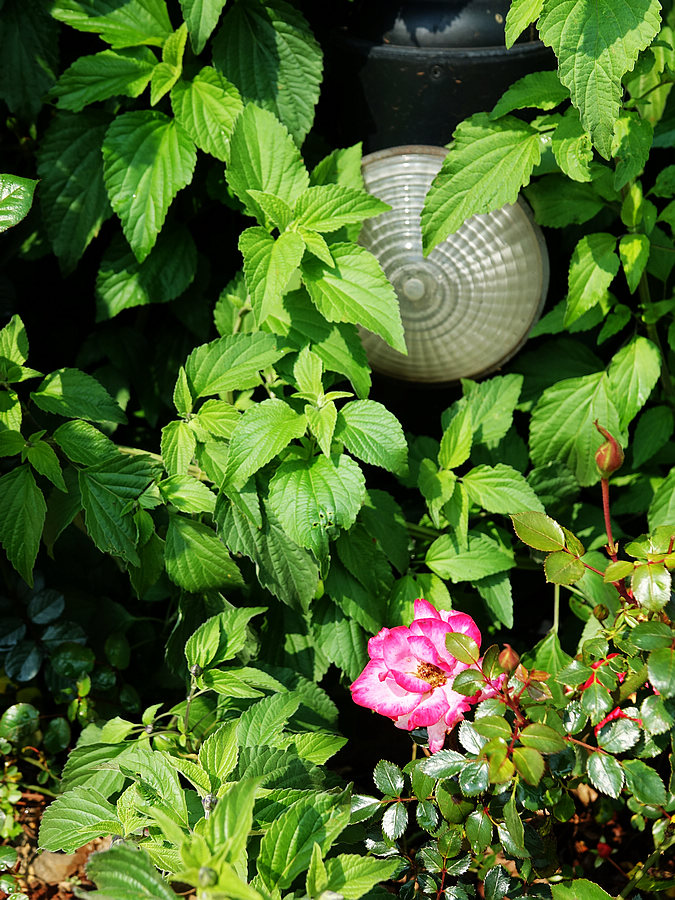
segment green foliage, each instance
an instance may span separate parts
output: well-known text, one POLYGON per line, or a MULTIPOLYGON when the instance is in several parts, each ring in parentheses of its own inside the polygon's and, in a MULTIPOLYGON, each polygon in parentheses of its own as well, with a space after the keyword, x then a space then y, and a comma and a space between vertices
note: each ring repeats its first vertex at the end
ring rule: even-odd
MULTIPOLYGON (((265 900, 332 892, 350 900, 380 900, 386 880, 407 900, 417 896, 607 898, 604 890, 558 863, 555 828, 577 812, 576 785, 589 784, 666 853, 674 800, 665 772, 675 693, 671 594, 675 481, 673 474, 673 174, 651 149, 672 147, 673 13, 645 0, 615 8, 576 0, 514 0, 505 23, 509 46, 531 25, 558 56, 558 70, 526 75, 495 106, 460 123, 421 217, 425 254, 470 219, 527 196, 539 224, 556 230, 557 261, 568 274, 528 345, 500 374, 448 388, 448 409, 417 436, 374 396, 359 329, 371 330, 401 354, 407 349, 396 295, 376 258, 356 241, 360 224, 388 209, 362 187, 360 145, 316 158, 325 136, 311 131, 322 78, 322 52, 298 4, 277 0, 58 0, 26 14, 18 0, 3 0, 0 35, 0 81, 7 162, 0 183, 4 302, 21 310, 35 347, 17 315, 0 330, 0 542, 6 562, 0 608, 0 654, 11 702, 0 718, 0 747, 25 768, 24 746, 38 747, 38 779, 59 768, 52 758, 72 746, 55 801, 42 820, 41 845, 68 852, 100 834, 123 838, 88 864, 97 896, 171 896, 170 883, 188 883, 203 897, 265 900), (327 763, 345 742, 334 730, 338 710, 318 684, 332 665, 345 686, 369 663, 368 638, 408 622, 419 596, 443 610, 470 611, 495 642, 508 627, 522 656, 449 633, 444 650, 465 667, 447 688, 467 703, 452 747, 404 766, 384 760, 374 767, 378 797, 358 796, 327 763), (626 450, 626 468, 603 482, 603 510, 596 508, 598 421, 626 450)), ((11 816, 20 770, 10 765, 0 786, 0 811, 11 816)), ((641 890, 657 889, 648 864, 641 890)))

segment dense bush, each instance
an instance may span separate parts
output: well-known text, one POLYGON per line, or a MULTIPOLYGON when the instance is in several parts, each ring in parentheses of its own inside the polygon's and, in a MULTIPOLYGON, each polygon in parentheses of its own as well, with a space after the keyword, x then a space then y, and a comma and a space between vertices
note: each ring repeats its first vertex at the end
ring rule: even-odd
POLYGON ((673 12, 656 1, 514 0, 505 24, 509 44, 533 21, 558 58, 558 71, 529 75, 508 89, 495 108, 461 122, 421 217, 426 251, 474 216, 516 201, 521 189, 569 262, 567 285, 553 285, 551 304, 527 347, 498 376, 458 386, 446 411, 421 435, 406 434, 393 413, 371 395, 371 375, 357 325, 405 351, 397 297, 374 256, 357 243, 360 224, 387 208, 363 189, 360 145, 319 155, 320 135, 307 142, 321 85, 322 53, 301 10, 280 0, 57 0, 30 4, 7 0, 0 7, 0 94, 5 104, 0 187, 3 328, 0 332, 0 542, 4 551, 0 644, 10 702, 0 723, 8 763, 2 793, 3 836, 11 838, 18 765, 59 796, 44 814, 40 845, 69 852, 103 833, 117 836, 110 850, 92 857, 88 872, 104 897, 173 896, 169 881, 191 884, 203 898, 380 897, 395 888, 403 897, 605 899, 673 888, 663 855, 674 841, 675 638, 670 570, 675 566, 673 300, 675 165, 662 165, 675 141, 673 12), (591 785, 596 826, 618 817, 641 837, 616 886, 606 837, 594 848, 601 888, 566 855, 563 837, 591 785), (361 717, 350 732, 348 686, 356 700, 396 721, 361 717), (392 741, 403 730, 413 737, 410 763, 392 741), (58 783, 53 772, 70 749, 58 783))

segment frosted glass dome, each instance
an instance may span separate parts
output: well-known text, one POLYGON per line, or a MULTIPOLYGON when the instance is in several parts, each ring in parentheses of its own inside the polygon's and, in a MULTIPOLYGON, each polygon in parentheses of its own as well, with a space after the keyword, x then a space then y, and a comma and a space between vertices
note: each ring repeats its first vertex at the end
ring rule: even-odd
POLYGON ((499 367, 521 347, 541 312, 548 286, 549 268, 545 242, 524 200, 491 213, 474 216, 430 253, 428 257, 423 257, 420 218, 425 196, 446 155, 445 148, 413 145, 379 151, 363 157, 362 170, 367 190, 390 205, 393 209, 365 223, 358 241, 377 257, 398 295, 408 351, 407 357, 389 347, 382 339, 362 328, 361 335, 370 364, 379 373, 414 382, 446 382, 487 373, 499 367))

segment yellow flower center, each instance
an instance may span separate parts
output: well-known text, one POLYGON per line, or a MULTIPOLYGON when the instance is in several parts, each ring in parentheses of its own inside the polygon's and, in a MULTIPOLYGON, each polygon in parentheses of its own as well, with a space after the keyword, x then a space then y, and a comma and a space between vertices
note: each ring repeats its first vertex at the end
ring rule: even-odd
POLYGON ((427 662, 420 662, 417 669, 416 676, 430 684, 432 688, 440 687, 446 684, 447 680, 446 674, 439 667, 427 662))

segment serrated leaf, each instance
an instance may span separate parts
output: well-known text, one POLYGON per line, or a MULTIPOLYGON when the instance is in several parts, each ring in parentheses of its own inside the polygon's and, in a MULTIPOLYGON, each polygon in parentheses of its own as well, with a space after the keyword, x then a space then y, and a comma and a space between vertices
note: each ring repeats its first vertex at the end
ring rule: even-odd
POLYGON ((370 400, 356 400, 344 405, 338 414, 335 437, 342 441, 350 452, 365 462, 382 467, 396 474, 404 474, 407 469, 407 444, 400 424, 394 415, 381 404, 370 400))
POLYGON ((599 752, 594 752, 589 754, 587 761, 587 769, 590 782, 601 792, 613 798, 619 797, 624 781, 624 776, 621 764, 611 755, 599 752))
POLYGON ((125 423, 127 419, 119 406, 104 387, 93 377, 77 369, 65 368, 53 372, 44 379, 36 391, 32 392, 31 398, 40 409, 54 414, 72 418, 79 418, 97 422, 125 423))
POLYGON ((553 174, 544 176, 523 190, 534 212, 537 223, 546 227, 563 228, 575 224, 583 224, 596 216, 605 205, 591 184, 574 181, 570 183, 563 175, 553 174))
POLYGON ((619 412, 621 429, 625 429, 645 403, 659 379, 661 368, 661 355, 656 345, 646 338, 638 336, 614 355, 608 369, 608 376, 616 406, 619 412))
POLYGON ((332 441, 337 420, 337 409, 334 403, 331 401, 324 404, 320 407, 313 407, 308 404, 305 408, 305 412, 311 432, 316 439, 319 446, 326 457, 330 457, 332 441))
POLYGON ((463 549, 455 536, 448 534, 442 535, 433 542, 426 553, 425 562, 431 570, 441 577, 455 582, 468 581, 481 578, 511 569, 515 564, 512 550, 506 548, 488 536, 480 533, 469 533, 467 549, 463 549))
POLYGON ((380 336, 396 350, 405 353, 406 349, 398 302, 393 288, 386 278, 376 258, 364 248, 350 243, 334 243, 330 248, 334 266, 329 266, 317 258, 307 258, 302 265, 302 278, 312 301, 325 318, 332 322, 350 322, 361 325, 380 336))
POLYGON ((163 462, 169 475, 185 475, 189 466, 192 462, 197 442, 196 436, 188 424, 182 421, 172 421, 162 429, 161 450, 163 462))
POLYGON ((640 607, 650 612, 657 612, 664 608, 670 599, 672 578, 670 573, 662 563, 655 563, 650 565, 637 566, 634 571, 631 583, 633 594, 640 607))
POLYGON ((297 224, 317 232, 326 233, 333 232, 346 225, 359 223, 367 219, 378 215, 390 209, 389 205, 363 190, 356 189, 337 184, 311 185, 296 201, 292 212, 297 224))
POLYGON ((340 894, 347 900, 357 900, 377 885, 390 879, 398 869, 400 864, 398 859, 379 859, 353 854, 340 854, 325 861, 325 869, 327 877, 326 890, 333 891, 340 894))
POLYGON ((94 838, 110 834, 122 834, 123 830, 114 806, 95 790, 89 787, 76 787, 51 803, 43 814, 39 836, 40 847, 47 850, 72 852, 94 838))
POLYGON ((540 752, 534 748, 522 747, 516 747, 513 752, 513 761, 519 775, 529 784, 534 786, 538 785, 544 773, 545 764, 540 752))
POLYGON ((511 48, 514 43, 527 27, 536 21, 540 15, 543 4, 543 0, 513 0, 507 14, 505 26, 505 42, 507 48, 511 48))
POLYGON ((485 602, 488 609, 494 617, 508 628, 513 627, 513 597, 511 583, 508 573, 504 572, 491 575, 474 581, 474 585, 485 602))
POLYGON ((310 553, 293 542, 279 524, 275 516, 266 515, 261 529, 237 509, 232 508, 221 527, 222 538, 233 553, 244 553, 255 562, 257 576, 261 584, 290 607, 297 609, 306 610, 315 594, 319 578, 318 569, 310 553))
POLYGON ((181 74, 185 47, 187 40, 187 27, 184 22, 180 27, 169 36, 164 43, 162 53, 162 61, 154 67, 151 78, 150 102, 152 106, 156 105, 163 96, 175 85, 181 74))
POLYGON ((599 233, 584 236, 577 244, 571 259, 569 272, 567 306, 564 323, 568 327, 606 297, 609 286, 618 272, 620 263, 615 251, 616 237, 606 233, 599 233))
POLYGON ((80 57, 67 69, 63 72, 50 94, 57 99, 57 107, 77 113, 91 103, 105 100, 118 95, 136 98, 144 91, 150 81, 153 69, 157 63, 157 58, 149 48, 139 47, 116 51, 107 50, 94 54, 80 57))
POLYGON ((608 893, 595 883, 584 879, 573 879, 568 885, 558 884, 551 885, 551 889, 553 896, 553 900, 613 900, 608 893))
POLYGON ((194 54, 199 55, 216 26, 226 0, 179 0, 184 19, 187 25, 194 54))
POLYGON ((180 125, 159 111, 137 110, 124 113, 116 117, 108 128, 103 144, 103 176, 110 203, 121 221, 124 233, 138 261, 142 262, 149 254, 163 225, 169 207, 178 192, 191 182, 196 159, 196 151, 193 141, 180 125))
POLYGON ((208 774, 217 782, 223 781, 235 768, 238 755, 238 747, 236 737, 238 724, 235 720, 222 725, 203 742, 199 749, 199 761, 208 774))
POLYGON ((396 840, 403 834, 407 826, 408 820, 408 814, 407 809, 403 803, 392 803, 385 811, 382 820, 382 830, 385 836, 390 840, 396 840))
POLYGON ((234 488, 241 487, 251 475, 271 460, 293 440, 301 437, 305 432, 307 425, 306 417, 297 413, 284 401, 277 399, 268 399, 248 409, 241 418, 232 435, 227 463, 226 482, 234 488))
POLYGON ((621 79, 625 73, 632 70, 639 52, 647 47, 660 28, 659 7, 657 0, 638 0, 618 8, 608 0, 545 0, 538 25, 540 37, 545 44, 552 47, 559 61, 558 72, 561 82, 569 88, 573 104, 579 109, 582 122, 602 156, 609 160, 615 121, 618 117, 622 92, 621 79))
POLYGON ((246 747, 273 746, 277 743, 288 720, 298 708, 300 699, 295 693, 289 692, 275 694, 258 701, 242 714, 239 720, 237 733, 239 746, 246 747))
POLYGON ((300 145, 312 124, 315 105, 318 99, 322 72, 322 53, 302 14, 283 0, 268 0, 264 4, 256 0, 240 0, 228 13, 214 41, 214 63, 239 89, 244 97, 259 104, 277 115, 300 145))
POLYGON ((199 522, 177 515, 171 515, 167 529, 165 549, 165 561, 167 573, 176 584, 188 591, 198 592, 243 584, 239 570, 229 554, 226 547, 209 527, 199 522))
POLYGON ((455 468, 463 464, 469 457, 473 441, 473 426, 471 414, 471 406, 467 404, 460 408, 443 431, 438 456, 439 465, 445 469, 455 468))
POLYGON ((101 900, 112 896, 118 900, 171 900, 175 895, 165 880, 161 878, 155 866, 143 849, 136 848, 133 844, 117 843, 109 849, 90 856, 87 866, 87 875, 101 889, 93 892, 93 897, 101 896, 101 900))
POLYGON ((352 527, 365 496, 365 479, 357 463, 343 454, 334 459, 321 455, 308 461, 292 460, 282 463, 270 483, 269 500, 272 509, 288 534, 296 543, 313 551, 318 558, 325 558, 328 548, 328 536, 337 536, 337 529, 352 527))
POLYGON ((551 551, 562 550, 565 546, 565 536, 559 524, 544 513, 538 512, 523 512, 511 516, 514 529, 519 538, 527 545, 543 551, 551 551))
POLYGON ((15 468, 0 478, 0 495, 2 499, 0 506, 0 541, 10 562, 28 584, 33 586, 33 571, 46 514, 46 505, 43 494, 38 487, 28 465, 22 465, 15 468))
POLYGON ((185 364, 186 375, 192 394, 195 399, 205 396, 224 393, 234 390, 243 390, 257 386, 260 382, 260 371, 274 364, 286 351, 277 348, 277 341, 273 335, 261 333, 227 335, 217 340, 196 348, 190 355, 185 364))
POLYGON ((515 110, 530 108, 549 110, 554 108, 569 98, 569 91, 559 80, 555 71, 542 71, 527 74, 512 84, 503 94, 489 115, 489 119, 495 119, 515 110))
POLYGON ((650 249, 650 240, 645 234, 629 234, 622 236, 619 242, 619 254, 630 292, 634 293, 637 288, 649 257, 650 249))
POLYGON ((653 125, 646 119, 642 118, 636 113, 628 113, 620 116, 614 124, 614 134, 612 144, 612 155, 615 159, 614 190, 619 190, 642 172, 649 156, 653 138, 653 125))
POLYGON ((590 182, 592 178, 590 164, 593 159, 593 151, 591 138, 581 124, 578 111, 574 107, 570 107, 565 114, 553 133, 551 140, 551 148, 559 167, 565 175, 577 182, 590 182))
POLYGON ((212 67, 204 67, 189 81, 179 80, 171 90, 171 105, 177 121, 190 136, 199 149, 223 161, 227 160, 229 149, 229 141, 235 122, 243 107, 239 92, 231 83, 212 67))
POLYGON ((611 433, 621 440, 621 431, 618 411, 615 405, 608 376, 603 372, 577 378, 565 379, 545 390, 533 412, 530 427, 530 451, 534 464, 538 466, 553 462, 565 464, 575 475, 579 483, 585 486, 593 484, 600 479, 594 457, 598 444, 598 435, 592 423, 597 419, 611 433))
POLYGON ((90 242, 98 233, 104 221, 113 214, 104 186, 101 147, 111 117, 99 110, 92 110, 79 115, 59 114, 55 116, 40 145, 38 156, 38 173, 41 178, 40 198, 49 240, 66 272, 73 268, 90 242))
POLYGON ((200 407, 199 411, 192 421, 198 423, 198 427, 205 430, 211 435, 217 438, 230 438, 240 418, 241 414, 238 409, 225 401, 217 400, 208 400, 200 407))
POLYGON ((573 584, 582 578, 586 571, 583 563, 572 554, 565 551, 555 551, 547 556, 544 562, 544 568, 546 579, 549 583, 568 585, 573 584))
POLYGON ((314 844, 318 843, 322 852, 326 852, 337 836, 348 823, 350 804, 347 795, 316 794, 298 801, 275 820, 263 836, 257 861, 258 871, 265 885, 269 888, 276 886, 282 889, 287 888, 298 874, 306 870, 312 855, 314 844))
POLYGON ((398 766, 386 760, 380 760, 376 765, 374 770, 373 777, 376 786, 384 795, 392 797, 397 797, 401 795, 404 787, 404 779, 403 774, 398 766))
POLYGON ((519 739, 524 746, 536 749, 543 753, 556 753, 564 751, 568 745, 560 734, 551 727, 541 723, 535 723, 525 727, 520 733, 519 739))
POLYGON ((67 492, 67 488, 63 478, 61 467, 57 456, 53 448, 44 441, 39 440, 26 447, 25 453, 25 457, 36 471, 47 478, 61 491, 67 492))
POLYGON ((156 303, 169 302, 182 294, 192 282, 195 276, 198 262, 196 245, 187 228, 182 225, 166 229, 160 234, 154 247, 145 259, 139 263, 121 234, 115 234, 103 256, 96 280, 96 297, 97 321, 110 319, 126 309, 156 303))
POLYGON ((244 258, 244 272, 256 320, 259 326, 279 304, 293 274, 298 268, 304 254, 305 246, 301 236, 292 231, 283 232, 276 240, 262 227, 247 228, 239 237, 239 248, 244 258))
POLYGON ((490 512, 507 514, 523 512, 545 512, 541 502, 522 474, 510 466, 499 463, 494 466, 476 466, 463 477, 462 482, 471 500, 490 512))
POLYGON ((540 162, 541 148, 539 134, 527 124, 509 116, 493 123, 486 113, 478 113, 463 121, 454 132, 452 147, 427 195, 421 218, 424 250, 425 254, 459 228, 469 217, 493 211, 508 203, 515 203, 521 187, 528 184, 533 167, 540 162))
POLYGON ((7 0, 3 3, 2 16, 2 28, 0 32, 0 95, 6 102, 12 114, 19 116, 24 122, 33 122, 37 119, 46 94, 56 78, 58 67, 58 48, 59 38, 58 27, 50 15, 50 8, 46 5, 32 5, 30 17, 26 15, 25 4, 20 0, 7 0))
POLYGON ((165 502, 172 505, 179 511, 189 513, 197 513, 204 512, 213 513, 215 508, 216 496, 207 486, 193 477, 185 475, 174 475, 158 483, 158 488, 165 502))
POLYGON ((254 190, 272 194, 291 206, 309 185, 309 177, 299 152, 287 130, 272 113, 249 103, 238 117, 231 137, 229 158, 226 174, 229 185, 244 205, 247 211, 261 222, 266 221, 264 212, 248 191, 254 190))
POLYGON ((633 793, 636 799, 643 803, 665 806, 667 802, 665 786, 658 773, 650 766, 638 759, 625 759, 622 763, 627 788, 633 793))
POLYGON ((668 698, 675 695, 675 651, 671 648, 659 648, 650 653, 648 659, 648 667, 650 683, 663 697, 668 698))
POLYGON ((13 175, 4 175, 0 176, 0 233, 19 223, 28 213, 31 207, 37 181, 13 175))
POLYGON ((164 0, 127 0, 121 7, 118 0, 57 0, 51 10, 51 15, 58 20, 80 31, 96 33, 105 41, 116 48, 147 44, 161 46, 169 35, 173 32, 164 0))

